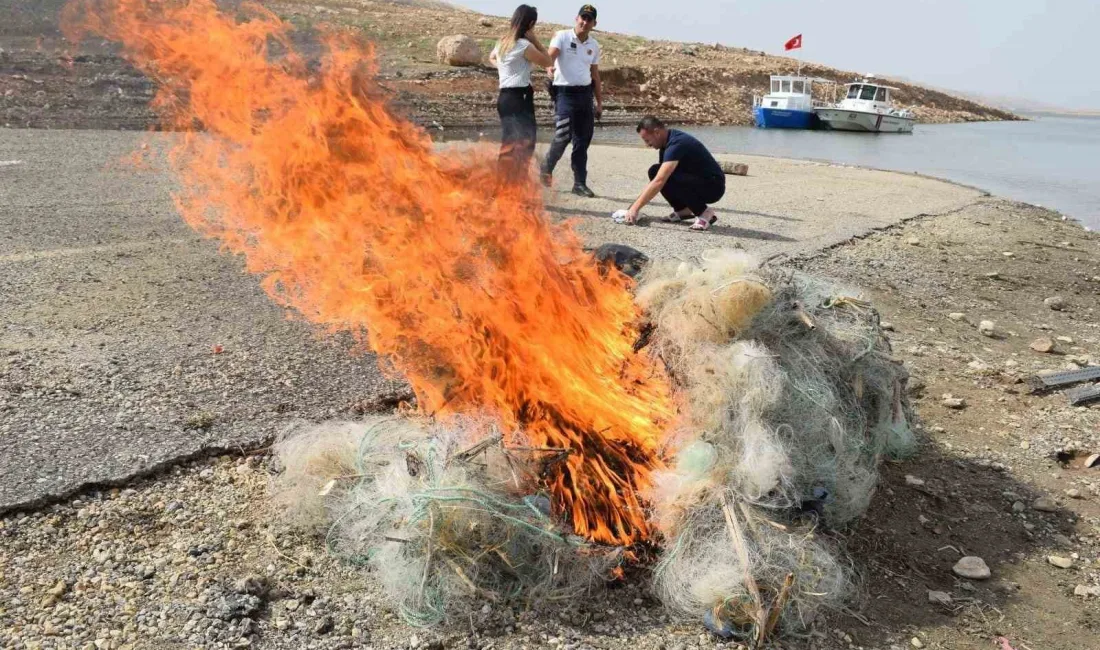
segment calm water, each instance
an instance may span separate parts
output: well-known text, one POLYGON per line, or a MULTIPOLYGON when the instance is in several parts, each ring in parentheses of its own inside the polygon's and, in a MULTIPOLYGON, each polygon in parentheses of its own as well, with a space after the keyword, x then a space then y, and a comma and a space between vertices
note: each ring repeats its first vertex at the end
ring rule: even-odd
MULTIPOLYGON (((916 125, 913 135, 883 135, 813 131, 767 130, 744 127, 685 127, 717 153, 742 153, 827 161, 931 175, 978 187, 1000 196, 1048 207, 1074 218, 1095 230, 1100 229, 1100 118, 1036 117, 1033 121, 939 125, 916 125)), ((611 127, 597 130, 594 142, 641 144, 632 128, 611 127)))

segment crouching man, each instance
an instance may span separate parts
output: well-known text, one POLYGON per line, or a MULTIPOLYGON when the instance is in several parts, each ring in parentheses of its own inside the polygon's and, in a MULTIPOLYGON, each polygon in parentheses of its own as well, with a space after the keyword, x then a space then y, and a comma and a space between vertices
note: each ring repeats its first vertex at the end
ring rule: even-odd
POLYGON ((646 116, 638 123, 636 130, 646 145, 659 150, 659 163, 650 167, 648 173, 650 181, 622 218, 627 223, 636 223, 641 209, 660 193, 674 210, 664 221, 676 223, 692 220, 691 229, 705 231, 718 220, 711 205, 721 199, 725 192, 725 176, 717 161, 701 142, 691 135, 676 129, 669 129, 658 117, 646 116))

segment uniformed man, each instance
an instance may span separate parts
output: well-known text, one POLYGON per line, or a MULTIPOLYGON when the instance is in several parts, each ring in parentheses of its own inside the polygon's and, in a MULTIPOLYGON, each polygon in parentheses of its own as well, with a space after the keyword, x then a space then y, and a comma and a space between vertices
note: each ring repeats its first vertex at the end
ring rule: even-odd
POLYGON ((574 178, 573 194, 589 197, 596 196, 587 185, 587 153, 593 134, 594 122, 602 113, 602 88, 599 74, 600 46, 591 33, 596 24, 597 9, 589 4, 584 4, 577 13, 574 29, 558 31, 550 42, 548 51, 554 63, 552 72, 555 98, 555 134, 542 168, 542 182, 548 187, 551 183, 553 170, 562 156, 567 145, 572 144, 571 162, 574 178))

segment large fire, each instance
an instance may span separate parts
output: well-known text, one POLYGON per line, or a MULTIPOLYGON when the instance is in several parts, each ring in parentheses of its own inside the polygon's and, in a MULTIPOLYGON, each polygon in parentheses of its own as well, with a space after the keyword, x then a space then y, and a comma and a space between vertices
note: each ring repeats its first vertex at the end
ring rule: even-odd
POLYGON ((542 479, 552 494, 556 513, 569 519, 578 534, 606 543, 630 544, 648 537, 640 495, 659 461, 659 439, 673 412, 667 378, 653 362, 632 352, 637 314, 625 276, 600 271, 568 225, 551 225, 533 182, 502 183, 492 152, 472 148, 441 154, 420 128, 391 114, 375 79, 372 48, 347 33, 327 32, 319 67, 296 51, 288 26, 259 5, 245 5, 237 17, 219 13, 212 0, 76 0, 66 7, 64 24, 71 39, 92 33, 120 43, 127 58, 160 86, 154 105, 168 127, 183 132, 171 157, 184 183, 176 203, 189 225, 246 256, 249 271, 261 274, 267 293, 320 325, 366 336, 371 348, 412 384, 423 412, 439 417, 472 412, 491 414, 526 447, 569 450, 563 462, 547 464, 542 479))

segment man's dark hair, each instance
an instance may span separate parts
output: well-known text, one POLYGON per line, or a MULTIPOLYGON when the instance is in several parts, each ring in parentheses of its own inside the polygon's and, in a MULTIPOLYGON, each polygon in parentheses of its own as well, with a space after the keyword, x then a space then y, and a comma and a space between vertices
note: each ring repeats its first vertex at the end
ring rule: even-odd
POLYGON ((640 120, 636 128, 636 132, 639 132, 643 130, 650 131, 665 128, 665 123, 655 116, 647 115, 640 120))

